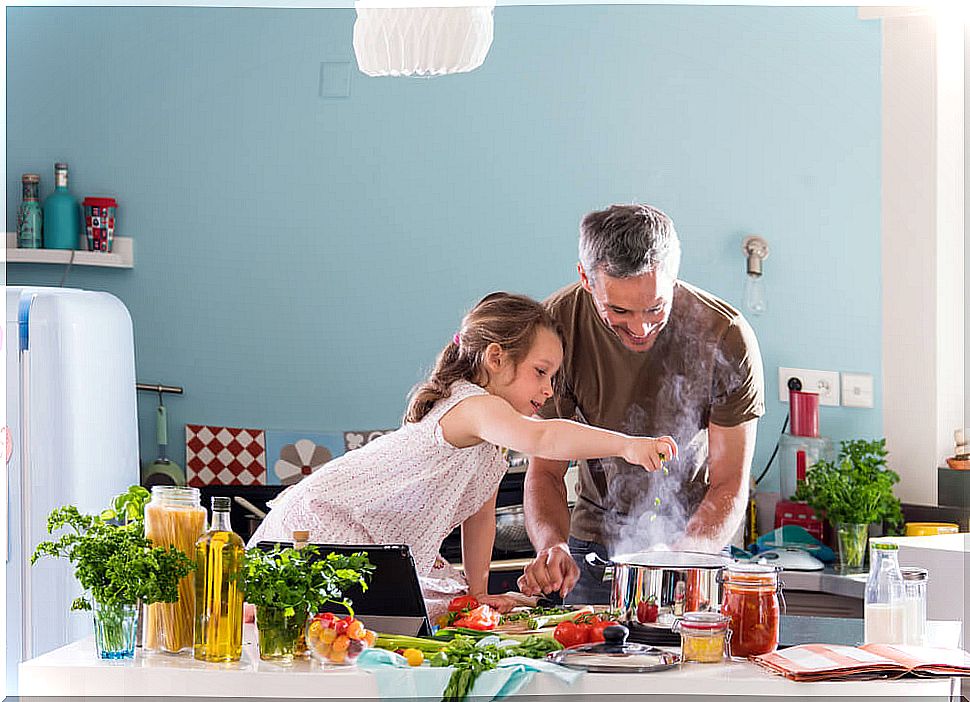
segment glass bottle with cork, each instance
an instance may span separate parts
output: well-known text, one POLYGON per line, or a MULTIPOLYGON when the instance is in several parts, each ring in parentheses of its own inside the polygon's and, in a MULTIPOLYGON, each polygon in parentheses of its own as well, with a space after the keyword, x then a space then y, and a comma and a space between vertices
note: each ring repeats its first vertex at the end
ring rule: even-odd
POLYGON ((905 587, 898 560, 898 547, 895 543, 885 542, 876 542, 871 544, 870 559, 870 571, 865 590, 864 619, 865 643, 897 644, 905 642, 905 587))
POLYGON ((245 547, 242 538, 232 531, 230 517, 230 499, 226 497, 212 497, 212 522, 209 530, 198 539, 195 546, 196 571, 195 576, 195 595, 194 658, 210 662, 231 662, 240 660, 242 648, 243 599, 242 574, 245 547))
POLYGON ((42 227, 43 223, 43 211, 39 202, 39 190, 40 176, 36 174, 22 174, 22 201, 17 214, 17 247, 25 249, 38 249, 43 247, 42 227))
POLYGON ((45 200, 43 204, 43 215, 45 227, 43 241, 45 249, 61 249, 72 250, 77 248, 80 239, 81 229, 81 220, 78 200, 68 191, 68 165, 60 162, 55 164, 55 189, 45 200))

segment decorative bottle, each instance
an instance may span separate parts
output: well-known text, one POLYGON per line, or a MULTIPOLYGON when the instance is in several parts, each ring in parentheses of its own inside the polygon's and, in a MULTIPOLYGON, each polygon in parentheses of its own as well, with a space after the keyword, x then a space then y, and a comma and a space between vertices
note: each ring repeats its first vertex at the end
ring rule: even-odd
POLYGON ((43 212, 39 202, 39 188, 40 176, 36 174, 22 174, 22 201, 17 216, 17 248, 36 249, 43 247, 42 227, 43 219, 43 212))
POLYGON ((905 642, 905 586, 898 561, 898 547, 895 543, 877 542, 872 544, 870 556, 870 571, 865 590, 864 619, 865 643, 899 644, 905 642))
POLYGON ((214 662, 231 662, 240 660, 242 647, 243 600, 242 577, 244 546, 242 538, 232 531, 230 520, 230 499, 226 497, 212 497, 212 527, 196 541, 196 602, 194 636, 194 657, 199 660, 214 662))
POLYGON ((78 244, 81 231, 81 219, 78 201, 71 195, 68 189, 68 165, 64 163, 55 163, 55 189, 43 203, 44 233, 43 242, 46 249, 76 249, 78 244))

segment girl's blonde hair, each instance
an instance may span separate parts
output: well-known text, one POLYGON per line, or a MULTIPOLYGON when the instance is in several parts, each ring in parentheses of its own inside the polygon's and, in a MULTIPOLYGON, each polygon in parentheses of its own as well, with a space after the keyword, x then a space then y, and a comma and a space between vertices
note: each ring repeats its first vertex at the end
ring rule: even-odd
POLYGON ((415 386, 411 393, 404 422, 418 422, 426 415, 437 401, 450 396, 452 383, 461 379, 483 385, 489 382, 484 364, 485 352, 490 344, 497 343, 517 366, 528 354, 540 326, 547 328, 563 338, 558 323, 540 303, 526 296, 497 291, 482 299, 464 318, 455 339, 444 348, 438 357, 434 369, 427 380, 415 386))

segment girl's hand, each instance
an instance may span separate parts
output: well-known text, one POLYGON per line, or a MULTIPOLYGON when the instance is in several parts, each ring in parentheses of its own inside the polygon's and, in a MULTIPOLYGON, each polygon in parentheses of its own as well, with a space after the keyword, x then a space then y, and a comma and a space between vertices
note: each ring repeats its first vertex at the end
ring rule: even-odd
POLYGON ((632 437, 628 443, 624 458, 627 462, 644 467, 647 471, 652 472, 662 468, 664 462, 676 457, 678 451, 676 443, 672 437, 667 436, 657 438, 645 437, 632 437))
POLYGON ((485 604, 501 613, 507 613, 515 607, 523 605, 522 595, 517 596, 510 594, 496 595, 480 594, 475 596, 480 604, 485 604))

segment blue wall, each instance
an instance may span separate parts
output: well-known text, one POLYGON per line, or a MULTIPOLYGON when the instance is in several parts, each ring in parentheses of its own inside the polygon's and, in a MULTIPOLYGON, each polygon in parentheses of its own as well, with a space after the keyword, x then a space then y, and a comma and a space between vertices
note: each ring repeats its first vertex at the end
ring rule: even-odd
MULTIPOLYGON (((111 291, 126 303, 134 320, 139 381, 183 385, 187 394, 169 401, 172 440, 180 440, 185 422, 284 429, 330 430, 397 425, 407 391, 424 373, 468 306, 489 290, 510 289, 541 297, 574 279, 577 223, 585 212, 614 202, 643 200, 671 213, 684 242, 683 277, 740 305, 743 287, 742 235, 755 231, 769 239, 769 313, 751 320, 759 335, 768 379, 768 413, 761 425, 755 471, 761 472, 788 408, 777 400, 778 365, 867 372, 878 378, 875 410, 822 409, 822 430, 835 438, 880 435, 880 27, 856 19, 854 8, 635 6, 498 7, 494 43, 484 67, 470 74, 433 79, 373 79, 356 72, 351 44, 354 11, 185 8, 7 8, 7 231, 13 231, 22 172, 42 173, 42 196, 52 188, 52 163, 68 161, 75 195, 113 194, 120 200, 119 234, 135 237, 134 270, 73 268, 67 285, 111 291), (352 61, 350 97, 319 97, 320 62, 352 61)), ((64 268, 21 264, 8 266, 9 283, 58 284, 64 268)), ((152 397, 140 398, 143 457, 154 457, 152 397)))

